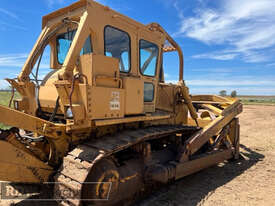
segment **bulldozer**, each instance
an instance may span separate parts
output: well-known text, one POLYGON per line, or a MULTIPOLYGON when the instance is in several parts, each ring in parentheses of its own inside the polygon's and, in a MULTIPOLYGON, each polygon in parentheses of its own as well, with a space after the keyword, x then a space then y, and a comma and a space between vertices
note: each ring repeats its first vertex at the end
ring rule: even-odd
POLYGON ((0 180, 15 183, 41 183, 54 182, 54 198, 61 205, 121 205, 161 186, 224 161, 239 158, 239 135, 240 129, 238 116, 243 110, 239 99, 214 95, 190 95, 189 90, 183 78, 184 68, 183 52, 174 39, 157 22, 145 25, 136 21, 92 0, 79 0, 71 5, 44 16, 42 22, 42 30, 20 73, 16 79, 6 79, 21 97, 17 99, 11 99, 10 107, 0 105, 0 122, 12 128, 0 131, 0 180), (179 71, 177 83, 165 83, 163 57, 166 52, 173 52, 179 56, 179 71), (50 70, 47 74, 40 74, 41 60, 46 49, 49 48, 50 70))

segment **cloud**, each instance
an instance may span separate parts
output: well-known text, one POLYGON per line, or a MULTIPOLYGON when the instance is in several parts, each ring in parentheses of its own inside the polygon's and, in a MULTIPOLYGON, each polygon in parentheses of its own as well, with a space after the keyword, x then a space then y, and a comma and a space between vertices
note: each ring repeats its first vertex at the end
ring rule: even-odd
POLYGON ((8 28, 16 29, 18 30, 27 31, 26 27, 21 26, 19 25, 8 23, 5 22, 0 20, 0 30, 3 31, 4 31, 8 28))
POLYGON ((206 59, 224 60, 229 60, 233 59, 237 56, 239 55, 235 53, 223 53, 225 54, 221 53, 220 54, 218 53, 207 53, 205 54, 194 55, 191 57, 195 58, 206 59))
MULTIPOLYGON (((192 87, 197 86, 208 87, 206 88, 213 87, 233 87, 231 86, 237 87, 250 86, 257 87, 266 86, 275 87, 275 81, 273 80, 267 80, 263 79, 257 80, 241 80, 237 79, 233 80, 229 80, 221 79, 223 80, 213 79, 206 80, 196 79, 188 79, 190 80, 186 80, 187 85, 192 87)), ((167 80, 168 83, 176 83, 179 81, 175 80, 167 80)))
POLYGON ((28 54, 24 53, 20 54, 10 54, 0 55, 0 67, 22 67, 24 65, 25 61, 28 56, 28 54))
MULTIPOLYGON (((233 73, 235 69, 231 68, 224 68, 221 67, 217 68, 190 68, 189 70, 190 72, 194 72, 198 74, 198 72, 202 74, 207 72, 207 74, 208 74, 212 73, 217 74, 217 73, 221 75, 223 73, 227 74, 231 74, 233 73)), ((241 67, 241 69, 247 69, 242 67, 241 67)), ((235 68, 238 69, 240 68, 235 68)))
POLYGON ((6 9, 2 8, 0 8, 0 31, 6 31, 8 29, 13 29, 26 31, 27 30, 26 27, 22 26, 21 26, 18 24, 23 22, 22 19, 19 18, 16 13, 14 13, 6 9))
POLYGON ((12 18, 19 20, 18 16, 14 13, 2 8, 0 8, 0 13, 2 13, 12 18))
POLYGON ((175 34, 178 36, 184 36, 196 39, 210 45, 227 45, 226 49, 221 51, 215 51, 214 53, 208 55, 204 54, 196 55, 195 58, 209 58, 225 60, 229 60, 238 57, 242 58, 246 62, 262 62, 270 60, 269 50, 274 48, 275 44, 275 23, 275 0, 241 0, 219 0, 215 7, 199 7, 194 9, 192 16, 182 18, 180 14, 181 22, 180 30, 175 34), (216 55, 220 52, 224 54, 221 55, 216 55))
POLYGON ((270 63, 265 66, 269 67, 274 67, 275 65, 274 61, 273 63, 270 63))
POLYGON ((178 0, 173 0, 172 4, 175 9, 176 9, 181 20, 182 19, 183 21, 184 17, 184 14, 182 9, 179 4, 180 4, 178 0))
POLYGON ((260 86, 271 86, 275 87, 275 82, 272 80, 263 80, 265 79, 259 80, 241 80, 243 81, 237 80, 198 80, 194 79, 192 80, 188 80, 186 81, 188 85, 193 86, 210 86, 215 87, 220 86, 224 87, 233 86, 239 87, 244 86, 255 86, 253 87, 260 86))
POLYGON ((9 84, 7 81, 3 80, 0 79, 0 89, 4 89, 8 88, 9 84))
MULTIPOLYGON (((213 73, 207 73, 200 75, 199 74, 195 76, 186 75, 186 84, 190 89, 192 93, 197 94, 199 93, 204 94, 218 94, 220 90, 225 90, 229 92, 235 90, 240 94, 245 95, 253 95, 251 94, 260 95, 275 95, 275 77, 269 75, 255 76, 247 74, 241 74, 237 72, 238 75, 233 75, 230 69, 224 69, 225 73, 215 72, 215 69, 212 70, 213 73)), ((166 81, 168 83, 176 83, 179 81, 175 78, 167 78, 166 81)))
POLYGON ((60 5, 64 3, 66 1, 64 0, 46 0, 46 2, 49 8, 52 8, 55 4, 59 4, 60 5))
MULTIPOLYGON (((235 92, 236 90, 238 95, 253 95, 264 96, 262 95, 270 96, 274 96, 275 94, 274 88, 270 87, 264 87, 260 88, 256 87, 246 87, 242 88, 236 87, 231 87, 226 89, 227 93, 228 94, 235 90, 235 92)), ((195 88, 191 87, 190 90, 191 94, 219 94, 220 91, 225 89, 224 87, 211 87, 213 88, 199 87, 195 88)))
MULTIPOLYGON (((16 54, 4 54, 0 55, 0 67, 8 67, 19 68, 23 67, 28 56, 28 54, 26 53, 20 53, 16 54)), ((45 55, 44 53, 40 66, 41 69, 47 69, 49 68, 49 64, 50 58, 49 54, 46 53, 45 55)))

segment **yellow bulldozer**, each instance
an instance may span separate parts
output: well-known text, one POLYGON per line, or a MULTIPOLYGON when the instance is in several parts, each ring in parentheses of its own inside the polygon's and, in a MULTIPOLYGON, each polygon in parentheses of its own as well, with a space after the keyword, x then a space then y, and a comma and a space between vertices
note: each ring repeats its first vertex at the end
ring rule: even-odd
POLYGON ((44 16, 42 24, 42 31, 19 75, 16 79, 6 79, 20 95, 20 99, 13 99, 10 107, 0 106, 0 122, 13 128, 6 130, 0 130, 0 180, 19 183, 38 183, 55 182, 54 191, 54 198, 62 205, 119 205, 159 186, 176 180, 210 166, 229 159, 237 159, 239 155, 239 122, 237 116, 242 110, 242 105, 238 99, 213 95, 191 95, 183 79, 183 69, 184 63, 182 50, 169 34, 157 23, 143 25, 109 8, 91 0, 81 0, 71 5, 44 16), (165 52, 176 52, 179 57, 179 79, 177 84, 165 83, 164 76, 163 56, 165 52), (50 65, 51 71, 42 77, 39 73, 42 57, 46 47, 50 48, 50 65))

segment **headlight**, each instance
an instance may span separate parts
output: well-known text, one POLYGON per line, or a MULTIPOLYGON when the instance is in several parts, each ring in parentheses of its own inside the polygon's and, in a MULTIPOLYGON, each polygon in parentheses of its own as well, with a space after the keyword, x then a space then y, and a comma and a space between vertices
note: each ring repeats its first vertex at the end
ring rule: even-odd
POLYGON ((73 114, 71 108, 69 107, 66 111, 66 117, 69 118, 73 118, 73 114))

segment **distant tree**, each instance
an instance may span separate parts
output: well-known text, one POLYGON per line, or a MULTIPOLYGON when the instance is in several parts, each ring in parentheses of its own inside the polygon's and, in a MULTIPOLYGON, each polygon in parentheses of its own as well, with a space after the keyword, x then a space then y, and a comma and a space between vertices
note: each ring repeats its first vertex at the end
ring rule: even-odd
POLYGON ((231 97, 237 97, 237 91, 235 90, 234 89, 231 93, 231 97))
POLYGON ((219 92, 220 96, 227 96, 227 94, 226 90, 222 90, 219 92))

